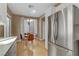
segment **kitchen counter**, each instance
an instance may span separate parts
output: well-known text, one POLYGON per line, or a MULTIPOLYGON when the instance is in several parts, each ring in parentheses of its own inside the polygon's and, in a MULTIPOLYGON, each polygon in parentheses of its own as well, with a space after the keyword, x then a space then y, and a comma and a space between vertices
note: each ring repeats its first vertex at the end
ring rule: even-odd
MULTIPOLYGON (((10 48, 12 46, 16 39, 14 40, 14 42, 12 42, 8 44, 5 44, 5 45, 0 45, 0 56, 4 56, 10 48)), ((15 37, 12 37, 12 38, 16 38, 16 36, 15 37)), ((10 37, 11 38, 11 37, 10 37)))

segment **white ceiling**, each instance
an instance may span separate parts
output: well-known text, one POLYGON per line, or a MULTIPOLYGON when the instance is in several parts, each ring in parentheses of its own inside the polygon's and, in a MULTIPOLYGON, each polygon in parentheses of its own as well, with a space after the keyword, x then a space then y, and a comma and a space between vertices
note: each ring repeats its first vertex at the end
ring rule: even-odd
POLYGON ((9 8, 12 12, 14 14, 27 16, 38 17, 42 15, 43 15, 45 10, 48 9, 49 6, 53 6, 53 3, 9 3, 8 6, 9 8), (27 7, 30 5, 33 5, 35 7, 31 8, 27 7), (36 10, 36 14, 35 11, 34 12, 33 14, 33 10, 35 10, 36 10))

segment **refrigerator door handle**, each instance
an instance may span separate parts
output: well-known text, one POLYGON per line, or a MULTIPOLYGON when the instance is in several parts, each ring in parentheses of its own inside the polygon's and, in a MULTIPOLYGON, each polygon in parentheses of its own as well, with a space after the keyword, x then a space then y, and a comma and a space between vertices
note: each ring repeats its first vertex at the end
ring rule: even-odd
POLYGON ((54 31, 54 40, 57 40, 58 28, 58 16, 57 18, 58 14, 59 13, 55 14, 54 19, 54 29, 53 27, 54 31))

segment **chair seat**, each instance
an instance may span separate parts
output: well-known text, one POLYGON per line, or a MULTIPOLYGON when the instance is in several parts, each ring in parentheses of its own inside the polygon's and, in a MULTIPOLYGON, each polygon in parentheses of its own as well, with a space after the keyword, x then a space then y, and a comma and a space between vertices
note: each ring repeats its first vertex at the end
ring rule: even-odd
POLYGON ((31 33, 30 32, 27 36, 28 41, 33 41, 34 39, 34 35, 31 33))

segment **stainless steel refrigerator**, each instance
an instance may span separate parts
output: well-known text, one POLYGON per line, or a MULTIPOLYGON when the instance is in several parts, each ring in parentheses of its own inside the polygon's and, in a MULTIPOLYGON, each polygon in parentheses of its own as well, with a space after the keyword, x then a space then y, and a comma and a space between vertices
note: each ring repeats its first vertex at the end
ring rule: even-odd
MULTIPOLYGON (((73 52, 71 48, 70 50, 69 43, 69 37, 68 39, 69 35, 69 31, 68 33, 69 29, 68 30, 69 26, 68 28, 69 24, 68 22, 69 22, 68 16, 69 18, 69 14, 71 16, 73 16, 68 13, 70 10, 68 9, 69 7, 68 8, 64 8, 61 10, 48 17, 48 43, 49 41, 48 46, 48 53, 49 51, 48 55, 51 56, 49 55, 63 56, 72 55, 73 52), (51 30, 51 28, 52 28, 52 29, 51 30)), ((70 30, 72 30, 71 28, 70 30)), ((72 11, 72 13, 73 13, 73 12, 72 11)), ((70 44, 71 46, 71 43, 70 44)))

